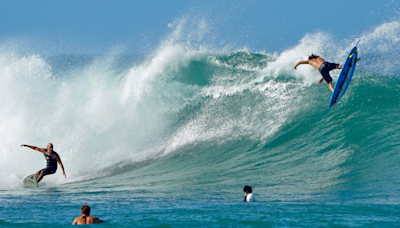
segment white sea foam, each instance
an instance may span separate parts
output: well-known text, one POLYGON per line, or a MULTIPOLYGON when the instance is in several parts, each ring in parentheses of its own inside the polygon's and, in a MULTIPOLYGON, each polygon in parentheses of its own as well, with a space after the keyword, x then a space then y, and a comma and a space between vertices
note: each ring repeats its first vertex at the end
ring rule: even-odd
MULTIPOLYGON (((20 187, 19 182, 23 176, 37 171, 45 166, 45 161, 40 153, 26 148, 19 148, 22 143, 44 148, 49 141, 53 143, 64 164, 69 181, 80 180, 81 176, 106 175, 117 165, 140 161, 158 154, 158 149, 163 143, 162 139, 170 127, 168 117, 185 106, 186 102, 190 102, 190 97, 182 96, 179 91, 190 92, 197 90, 195 86, 180 88, 181 84, 172 82, 170 86, 163 86, 166 80, 173 77, 178 68, 186 67, 193 59, 200 58, 206 53, 202 50, 190 48, 175 41, 180 37, 179 30, 183 27, 178 24, 172 35, 152 54, 143 62, 132 66, 129 71, 121 72, 114 70, 113 65, 114 57, 118 52, 98 57, 85 67, 70 70, 62 75, 54 75, 51 67, 41 56, 16 54, 3 47, 0 56, 0 83, 4 85, 0 93, 0 104, 2 108, 0 112, 1 127, 0 134, 3 142, 0 146, 0 173, 1 177, 0 188, 20 187)), ((64 183, 60 169, 55 175, 46 177, 43 181, 53 183, 64 183)), ((201 37, 201 32, 195 34, 201 37)))

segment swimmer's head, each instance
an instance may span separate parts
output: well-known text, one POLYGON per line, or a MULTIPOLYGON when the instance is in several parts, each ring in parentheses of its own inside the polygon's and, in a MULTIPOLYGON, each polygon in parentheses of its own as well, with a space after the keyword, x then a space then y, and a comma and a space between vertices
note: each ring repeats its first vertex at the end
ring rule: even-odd
POLYGON ((81 213, 85 215, 90 215, 90 207, 86 205, 83 205, 81 208, 81 213))

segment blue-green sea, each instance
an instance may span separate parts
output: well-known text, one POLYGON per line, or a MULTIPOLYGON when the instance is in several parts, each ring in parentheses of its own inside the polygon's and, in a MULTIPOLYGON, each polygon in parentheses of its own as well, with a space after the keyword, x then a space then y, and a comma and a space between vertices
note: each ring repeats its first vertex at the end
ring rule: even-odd
MULTIPOLYGON (((341 41, 330 34, 319 32, 307 34, 295 45, 278 52, 213 45, 177 34, 178 28, 161 40, 158 46, 139 54, 126 53, 117 49, 105 53, 89 54, 32 53, 16 46, 0 46, 0 227, 69 227, 75 217, 79 216, 81 205, 88 205, 93 209, 90 214, 108 222, 95 227, 400 227, 400 87, 399 52, 400 22, 392 21, 378 26, 365 33, 341 41), (317 84, 321 77, 318 71, 308 65, 301 65, 295 71, 292 66, 312 53, 322 56, 326 61, 342 63, 359 38, 359 60, 347 93, 333 108, 328 109, 331 93, 326 83, 317 84), (23 189, 21 179, 45 167, 44 155, 19 145, 27 144, 45 148, 48 142, 52 142, 64 165, 67 178, 63 176, 60 166, 56 174, 45 176, 37 189, 23 189), (243 203, 243 188, 246 184, 251 186, 257 202, 243 203)), ((332 70, 334 84, 341 70, 332 70)))

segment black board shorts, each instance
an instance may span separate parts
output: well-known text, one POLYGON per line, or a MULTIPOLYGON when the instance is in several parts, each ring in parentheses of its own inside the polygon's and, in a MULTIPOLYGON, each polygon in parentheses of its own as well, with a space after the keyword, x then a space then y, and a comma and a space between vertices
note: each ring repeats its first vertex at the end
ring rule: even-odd
POLYGON ((323 77, 326 82, 328 83, 332 82, 332 79, 329 73, 330 70, 337 69, 339 66, 339 64, 331 63, 327 62, 323 62, 319 68, 319 71, 323 77))
POLYGON ((39 172, 38 170, 39 175, 42 170, 46 170, 46 175, 50 174, 54 174, 56 172, 57 168, 48 167, 43 169, 42 168, 39 172))

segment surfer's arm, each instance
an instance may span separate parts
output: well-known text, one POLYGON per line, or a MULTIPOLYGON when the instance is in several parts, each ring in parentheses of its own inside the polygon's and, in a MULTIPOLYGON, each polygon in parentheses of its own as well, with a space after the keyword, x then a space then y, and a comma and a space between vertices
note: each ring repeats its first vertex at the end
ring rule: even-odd
POLYGON ((38 151, 42 153, 45 153, 46 151, 46 149, 42 148, 40 148, 33 146, 22 144, 21 147, 27 147, 34 150, 38 151))
POLYGON ((303 60, 305 61, 300 61, 295 64, 295 66, 293 66, 293 70, 294 68, 296 70, 297 67, 302 64, 309 64, 309 61, 307 60, 303 60))
POLYGON ((56 152, 57 157, 56 155, 56 159, 63 171, 63 175, 65 176, 66 179, 66 176, 63 164, 58 154, 56 152))

